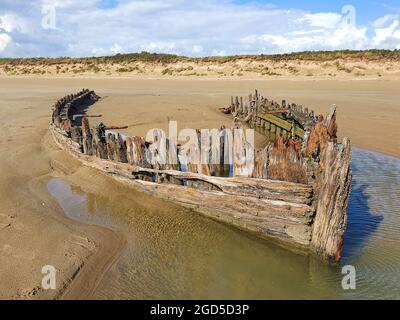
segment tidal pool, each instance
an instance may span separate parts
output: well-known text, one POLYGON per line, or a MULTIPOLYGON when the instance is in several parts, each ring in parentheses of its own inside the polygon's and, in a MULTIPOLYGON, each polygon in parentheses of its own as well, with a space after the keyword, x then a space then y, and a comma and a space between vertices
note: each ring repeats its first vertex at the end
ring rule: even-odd
POLYGON ((257 239, 242 232, 204 217, 194 212, 125 187, 93 171, 88 178, 92 183, 89 189, 88 183, 77 178, 69 181, 54 177, 48 183, 48 191, 59 203, 67 216, 85 223, 103 225, 125 233, 129 242, 120 259, 106 275, 100 284, 93 298, 102 299, 346 299, 350 298, 371 299, 400 298, 400 159, 360 149, 354 147, 352 156, 353 183, 349 206, 349 221, 341 265, 330 266, 314 257, 297 254, 263 240, 257 239), (356 290, 343 290, 341 284, 342 278, 341 269, 342 265, 354 265, 356 272, 356 290))

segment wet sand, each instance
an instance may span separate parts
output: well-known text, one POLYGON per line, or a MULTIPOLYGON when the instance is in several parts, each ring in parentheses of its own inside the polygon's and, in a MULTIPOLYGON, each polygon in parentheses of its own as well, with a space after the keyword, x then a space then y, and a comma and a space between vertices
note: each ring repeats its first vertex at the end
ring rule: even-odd
POLYGON ((62 92, 47 92, 46 87, 35 87, 34 81, 21 85, 1 80, 0 85, 0 156, 0 250, 1 261, 0 270, 0 299, 38 299, 69 298, 83 298, 91 296, 104 272, 120 254, 126 242, 122 236, 107 228, 86 225, 67 218, 62 209, 50 196, 46 187, 48 179, 62 171, 71 172, 79 170, 80 166, 55 147, 48 133, 50 105, 62 92), (43 290, 41 286, 43 275, 41 271, 44 265, 53 265, 56 269, 56 290, 43 290), (56 166, 62 159, 68 159, 69 168, 56 166))
POLYGON ((51 112, 50 106, 58 98, 86 87, 93 89, 104 98, 91 109, 90 113, 104 115, 100 120, 110 125, 130 125, 125 134, 144 135, 148 129, 156 127, 167 129, 167 119, 177 120, 179 129, 187 127, 200 128, 204 127, 213 128, 222 124, 230 125, 231 119, 217 112, 217 108, 228 103, 231 95, 246 95, 257 87, 264 95, 273 99, 299 103, 318 112, 326 113, 333 102, 338 105, 339 134, 350 136, 353 145, 400 157, 398 138, 400 118, 399 106, 400 96, 400 81, 372 80, 255 80, 171 79, 167 80, 147 79, 73 78, 66 79, 0 78, 0 169, 2 173, 0 180, 0 251, 3 258, 0 268, 0 298, 55 298, 59 297, 78 298, 91 297, 103 277, 122 253, 127 237, 126 233, 99 226, 84 224, 66 217, 62 209, 47 191, 47 184, 52 178, 78 175, 81 180, 90 178, 87 170, 54 145, 48 135, 48 127, 51 112), (49 263, 58 269, 57 277, 58 291, 44 291, 40 288, 42 276, 41 268, 49 263))

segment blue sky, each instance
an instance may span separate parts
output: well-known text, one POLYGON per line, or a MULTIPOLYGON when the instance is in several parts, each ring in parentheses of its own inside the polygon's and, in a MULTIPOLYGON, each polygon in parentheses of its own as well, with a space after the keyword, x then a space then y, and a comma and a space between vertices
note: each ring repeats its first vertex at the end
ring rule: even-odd
MULTIPOLYGON (((353 5, 357 10, 358 19, 363 23, 367 23, 376 19, 377 17, 392 13, 394 8, 396 8, 400 14, 400 2, 397 0, 378 1, 360 0, 355 0, 351 1, 345 0, 325 1, 307 0, 309 1, 283 0, 277 1, 259 0, 258 3, 271 4, 275 5, 278 7, 290 9, 293 8, 300 8, 314 12, 339 12, 344 5, 353 5)), ((233 2, 241 4, 253 2, 246 0, 237 0, 233 2)))
POLYGON ((97 8, 104 9, 109 9, 114 8, 118 6, 118 0, 99 0, 97 4, 96 3, 97 8))
POLYGON ((309 50, 367 49, 373 48, 384 49, 400 49, 400 2, 391 0, 377 1, 344 1, 246 0, 38 0, 27 1, 0 0, 0 57, 71 56, 94 56, 143 51, 173 53, 190 56, 226 55, 239 54, 282 53, 309 50))

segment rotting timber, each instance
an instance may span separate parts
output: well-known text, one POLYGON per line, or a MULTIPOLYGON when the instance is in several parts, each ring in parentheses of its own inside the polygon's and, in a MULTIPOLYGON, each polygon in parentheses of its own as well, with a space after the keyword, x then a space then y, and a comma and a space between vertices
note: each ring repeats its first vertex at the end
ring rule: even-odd
MULTIPOLYGON (((217 156, 217 160, 208 165, 187 163, 185 171, 180 163, 167 165, 147 160, 158 152, 150 147, 152 143, 141 137, 125 137, 117 132, 118 127, 108 127, 102 123, 94 127, 90 127, 86 109, 101 98, 92 91, 85 89, 78 93, 66 96, 54 103, 51 125, 51 132, 57 144, 83 163, 110 175, 120 181, 139 188, 162 198, 171 200, 214 219, 234 226, 263 238, 276 240, 280 243, 315 253, 332 261, 340 261, 347 220, 347 207, 352 177, 350 167, 351 148, 349 139, 345 137, 340 145, 337 141, 336 106, 332 107, 326 118, 295 104, 289 104, 284 101, 280 104, 262 97, 257 91, 247 97, 232 97, 230 106, 219 110, 233 116, 234 127, 248 126, 269 138, 270 143, 263 149, 246 148, 242 149, 253 162, 254 170, 247 170, 246 164, 240 166, 234 165, 231 176, 226 175, 227 170, 223 157, 219 156, 230 142, 235 150, 237 140, 230 141, 222 135, 216 150, 209 150, 209 157, 217 156)), ((167 148, 178 147, 167 140, 167 148)))

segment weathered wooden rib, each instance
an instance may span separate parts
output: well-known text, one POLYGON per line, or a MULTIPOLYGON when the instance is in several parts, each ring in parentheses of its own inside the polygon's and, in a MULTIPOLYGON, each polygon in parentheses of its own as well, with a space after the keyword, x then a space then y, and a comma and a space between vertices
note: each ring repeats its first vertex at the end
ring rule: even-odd
MULTIPOLYGON (((82 162, 130 185, 193 209, 213 219, 230 224, 264 238, 273 239, 317 253, 332 260, 339 261, 347 222, 346 211, 351 182, 350 160, 351 152, 350 141, 346 138, 341 146, 337 144, 336 107, 332 108, 325 121, 322 116, 315 117, 314 113, 303 107, 282 102, 282 108, 278 103, 265 99, 257 92, 245 99, 236 97, 231 99, 231 106, 220 111, 235 116, 235 128, 241 128, 240 120, 257 128, 261 132, 275 137, 271 144, 258 151, 248 144, 243 134, 233 139, 221 128, 217 143, 210 144, 213 134, 198 135, 199 145, 188 145, 187 172, 179 171, 180 163, 165 165, 157 143, 163 138, 156 132, 153 140, 149 142, 140 137, 124 137, 117 132, 105 131, 117 128, 100 125, 90 129, 87 117, 82 116, 81 127, 71 121, 75 113, 81 112, 100 98, 93 91, 83 90, 77 94, 60 99, 54 106, 50 129, 57 144, 82 162), (232 146, 236 154, 244 153, 251 162, 233 166, 234 177, 226 177, 231 159, 226 159, 225 149, 232 146), (195 164, 196 150, 203 163, 211 160, 210 164, 195 164)), ((168 157, 176 157, 170 153, 176 146, 176 141, 167 141, 168 157)))
POLYGON ((86 165, 92 167, 134 186, 142 188, 159 197, 175 201, 182 205, 203 213, 214 219, 232 224, 240 228, 257 234, 262 237, 270 237, 291 242, 301 247, 305 247, 309 244, 311 237, 311 221, 314 215, 315 209, 309 205, 312 199, 312 187, 288 182, 236 177, 228 178, 214 177, 196 173, 167 170, 148 169, 122 163, 101 159, 81 153, 78 145, 63 135, 58 130, 53 130, 53 136, 60 147, 68 151, 75 157, 86 165), (173 184, 159 184, 141 180, 140 175, 147 176, 156 174, 162 174, 180 180, 205 182, 213 187, 206 191, 202 190, 197 190, 195 182, 189 187, 173 184))

